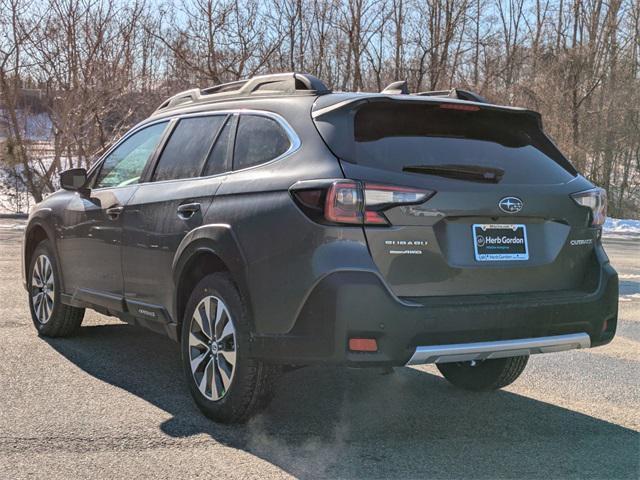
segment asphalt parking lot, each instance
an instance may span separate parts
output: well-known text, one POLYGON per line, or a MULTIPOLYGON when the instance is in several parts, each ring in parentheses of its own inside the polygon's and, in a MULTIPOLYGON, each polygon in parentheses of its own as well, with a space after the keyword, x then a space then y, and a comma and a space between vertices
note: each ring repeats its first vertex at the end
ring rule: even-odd
POLYGON ((440 377, 434 367, 399 368, 387 376, 375 371, 312 368, 296 370, 280 378, 273 404, 262 414, 244 426, 219 426, 203 418, 190 399, 180 371, 178 346, 167 339, 89 311, 79 336, 67 339, 39 339, 29 317, 26 296, 20 284, 19 260, 21 231, 12 228, 12 221, 0 222, 0 478, 259 478, 301 477, 308 478, 640 478, 640 237, 607 238, 606 248, 621 279, 620 318, 617 337, 610 345, 597 349, 533 356, 525 373, 511 386, 497 393, 471 394, 454 389, 440 377))

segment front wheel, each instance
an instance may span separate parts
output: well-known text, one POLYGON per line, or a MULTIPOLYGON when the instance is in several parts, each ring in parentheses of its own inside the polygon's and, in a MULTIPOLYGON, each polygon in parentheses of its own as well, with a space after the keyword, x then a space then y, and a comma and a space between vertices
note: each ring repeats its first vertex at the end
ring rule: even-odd
POLYGON ((220 423, 236 423, 245 421, 265 406, 270 399, 274 372, 274 368, 248 356, 249 344, 249 318, 237 289, 228 274, 210 274, 202 279, 191 294, 182 323, 181 342, 183 368, 190 391, 197 405, 206 416, 220 423))
POLYGON ((524 370, 528 361, 529 356, 519 356, 517 357, 494 359, 474 362, 461 362, 437 364, 437 367, 443 376, 454 385, 467 390, 478 391, 486 391, 500 389, 514 382, 521 374, 524 370))
POLYGON ((40 335, 51 337, 66 337, 76 333, 82 322, 85 310, 82 308, 78 308, 63 304, 61 300, 60 281, 58 273, 56 259, 51 246, 47 240, 43 240, 35 249, 31 258, 28 273, 28 286, 30 311, 33 323, 40 335))

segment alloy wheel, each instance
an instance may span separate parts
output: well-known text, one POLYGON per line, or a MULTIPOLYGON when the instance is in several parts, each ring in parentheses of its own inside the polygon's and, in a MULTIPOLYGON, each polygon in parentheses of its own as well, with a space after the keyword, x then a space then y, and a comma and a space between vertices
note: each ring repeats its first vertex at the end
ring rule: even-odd
POLYGON ((52 264, 46 255, 40 255, 36 260, 34 264, 31 280, 31 298, 33 309, 38 320, 42 324, 46 324, 50 319, 54 308, 55 288, 55 283, 52 264))
POLYGON ((213 296, 207 296, 199 302, 192 316, 189 334, 189 360, 193 379, 201 393, 210 400, 216 401, 221 399, 228 391, 233 380, 236 366, 236 333, 233 321, 228 309, 225 304, 220 298, 213 296))

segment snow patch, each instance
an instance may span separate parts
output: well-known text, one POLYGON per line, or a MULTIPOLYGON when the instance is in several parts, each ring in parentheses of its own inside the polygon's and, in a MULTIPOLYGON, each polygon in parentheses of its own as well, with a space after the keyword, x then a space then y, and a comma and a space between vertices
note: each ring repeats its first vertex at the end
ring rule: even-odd
POLYGON ((608 217, 605 222, 603 228, 605 234, 640 234, 640 220, 626 219, 617 219, 608 217))
POLYGON ((25 230, 26 224, 26 222, 19 222, 21 223, 16 223, 0 224, 0 229, 5 230, 15 230, 20 231, 25 230))
POLYGON ((640 293, 633 293, 635 294, 621 295, 619 297, 619 301, 622 302, 631 302, 636 300, 640 300, 640 293))

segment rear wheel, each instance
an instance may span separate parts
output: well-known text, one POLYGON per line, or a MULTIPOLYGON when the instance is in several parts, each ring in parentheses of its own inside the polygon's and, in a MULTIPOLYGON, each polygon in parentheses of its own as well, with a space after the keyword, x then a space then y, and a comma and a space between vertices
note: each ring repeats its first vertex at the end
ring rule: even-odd
POLYGON ((206 276, 198 284, 190 297, 182 324, 181 339, 183 369, 191 393, 197 405, 206 416, 220 423, 236 423, 245 421, 268 404, 271 396, 274 368, 259 361, 248 357, 249 331, 249 318, 237 289, 228 275, 219 273, 206 276))
POLYGON ((454 385, 467 390, 478 391, 484 391, 500 389, 514 382, 521 374, 524 370, 528 361, 528 356, 515 357, 487 360, 475 362, 461 362, 437 364, 437 367, 443 376, 454 385))
POLYGON ((61 302, 61 292, 56 260, 49 242, 45 239, 37 246, 32 255, 28 273, 28 283, 29 303, 32 320, 40 335, 52 337, 65 337, 75 334, 82 322, 84 314, 84 309, 66 305, 61 302))

